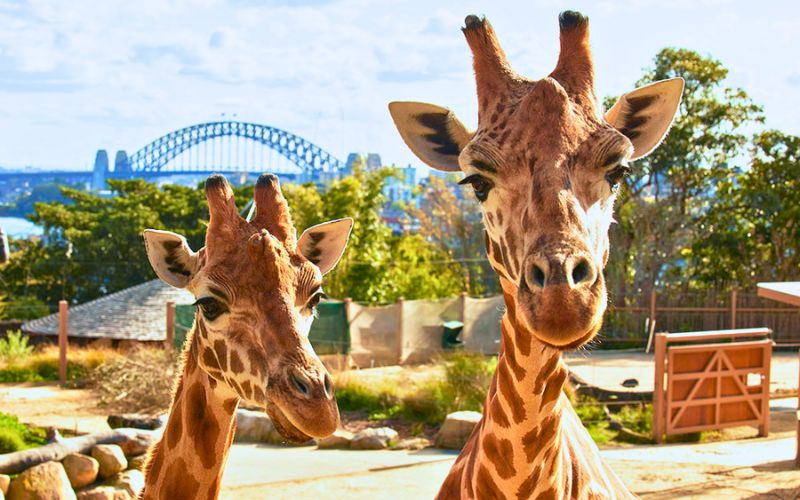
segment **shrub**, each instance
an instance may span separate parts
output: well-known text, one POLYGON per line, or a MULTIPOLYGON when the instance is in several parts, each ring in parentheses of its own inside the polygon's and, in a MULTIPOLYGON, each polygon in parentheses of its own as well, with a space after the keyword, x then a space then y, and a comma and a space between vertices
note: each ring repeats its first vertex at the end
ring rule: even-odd
POLYGON ((23 450, 30 447, 42 445, 47 442, 45 430, 40 428, 30 428, 19 422, 18 417, 0 412, 0 454, 23 450))
POLYGON ((36 297, 28 296, 19 296, 7 301, 0 300, 0 319, 29 320, 39 318, 51 314, 47 305, 36 297))
POLYGON ((0 360, 7 360, 20 361, 30 356, 34 349, 33 345, 29 345, 29 339, 27 335, 23 335, 20 330, 15 331, 9 331, 5 339, 0 339, 0 360))
POLYGON ((0 428, 0 454, 16 452, 26 448, 26 444, 20 434, 10 429, 4 428, 0 428))

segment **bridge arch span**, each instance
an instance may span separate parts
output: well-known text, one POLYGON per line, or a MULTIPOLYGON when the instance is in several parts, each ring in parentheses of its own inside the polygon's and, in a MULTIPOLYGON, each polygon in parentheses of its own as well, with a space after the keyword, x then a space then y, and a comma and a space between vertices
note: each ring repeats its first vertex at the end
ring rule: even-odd
POLYGON ((132 176, 159 174, 173 159, 192 148, 204 142, 226 137, 239 137, 251 140, 270 148, 283 156, 306 173, 321 172, 333 174, 341 172, 345 167, 344 163, 318 146, 301 137, 284 130, 267 125, 236 121, 218 121, 189 126, 171 132, 154 140, 131 155, 123 168, 128 172, 114 172, 118 175, 127 174, 132 176))

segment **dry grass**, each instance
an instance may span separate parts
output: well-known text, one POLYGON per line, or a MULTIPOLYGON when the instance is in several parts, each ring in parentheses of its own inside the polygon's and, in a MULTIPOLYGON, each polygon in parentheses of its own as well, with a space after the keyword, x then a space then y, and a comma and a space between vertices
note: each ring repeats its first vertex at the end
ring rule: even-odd
MULTIPOLYGON (((0 382, 34 382, 58 380, 59 354, 58 346, 52 345, 46 345, 28 354, 16 356, 12 358, 7 357, 0 361, 0 382)), ((87 378, 94 369, 111 360, 121 357, 120 353, 109 348, 90 348, 70 348, 68 354, 67 380, 72 381, 79 381, 87 378)))
POLYGON ((91 387, 97 394, 101 404, 111 410, 126 413, 134 412, 154 415, 168 410, 171 398, 171 390, 175 379, 178 362, 176 355, 170 351, 153 348, 139 348, 129 352, 124 356, 119 356, 107 361, 92 371, 90 379, 91 387))

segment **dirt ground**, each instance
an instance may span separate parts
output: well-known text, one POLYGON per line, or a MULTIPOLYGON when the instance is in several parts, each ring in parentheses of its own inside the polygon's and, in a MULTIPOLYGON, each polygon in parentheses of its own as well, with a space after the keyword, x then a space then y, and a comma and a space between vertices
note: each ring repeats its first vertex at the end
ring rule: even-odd
MULTIPOLYGON (((772 406, 770 439, 744 439, 719 443, 692 444, 603 450, 603 454, 630 488, 644 498, 800 498, 800 471, 793 468, 795 420, 793 416, 796 399, 775 400, 772 406), (767 458, 759 458, 759 451, 767 458)), ((394 498, 413 499, 432 498, 452 464, 454 456, 443 453, 441 457, 421 463, 403 463, 386 467, 365 465, 359 471, 331 476, 327 474, 324 459, 318 468, 303 479, 287 481, 272 480, 255 484, 251 481, 223 483, 222 498, 234 499, 257 498, 345 498, 349 500, 394 498)), ((97 401, 90 391, 79 389, 62 389, 53 384, 0 384, 0 410, 17 415, 22 422, 90 432, 106 429, 106 411, 97 408, 97 401)), ((258 451, 255 457, 258 462, 275 469, 273 477, 284 478, 280 470, 281 449, 258 451)), ((750 437, 756 433, 751 429, 741 429, 741 437, 750 437)), ((307 454, 314 453, 314 447, 299 451, 307 454)), ((342 457, 331 456, 330 460, 341 461, 342 457)), ((235 448, 230 459, 235 460, 237 452, 235 448)), ((343 452, 352 454, 374 452, 343 452)))

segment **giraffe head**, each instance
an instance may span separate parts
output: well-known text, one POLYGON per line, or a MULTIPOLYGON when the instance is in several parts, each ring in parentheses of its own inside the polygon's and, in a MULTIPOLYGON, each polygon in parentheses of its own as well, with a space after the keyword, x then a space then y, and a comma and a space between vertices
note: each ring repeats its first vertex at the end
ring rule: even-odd
POLYGON ((619 183, 628 170, 628 163, 651 152, 667 133, 678 106, 683 87, 683 79, 663 80, 623 95, 605 114, 599 107, 595 93, 593 64, 589 44, 588 18, 571 11, 560 14, 560 53, 555 70, 547 77, 537 80, 524 79, 512 70, 488 20, 468 15, 463 31, 473 55, 478 101, 478 128, 471 132, 448 109, 430 103, 394 102, 388 107, 405 144, 422 160, 436 169, 466 173, 461 183, 471 185, 484 213, 487 253, 494 268, 515 295, 517 320, 542 342, 561 348, 577 347, 590 340, 600 328, 607 301, 602 270, 608 258, 608 231, 613 215, 613 204, 619 183))
POLYGON ((348 218, 328 222, 309 228, 297 239, 287 204, 275 175, 260 175, 255 188, 255 215, 250 223, 241 218, 234 203, 233 192, 223 176, 210 176, 205 187, 210 216, 204 247, 197 252, 192 251, 183 236, 165 231, 146 230, 144 234, 148 257, 158 276, 169 285, 190 290, 197 299, 196 331, 189 353, 216 384, 225 384, 247 403, 266 409, 277 428, 288 440, 298 442, 331 434, 339 424, 339 415, 330 376, 312 348, 308 335, 316 306, 323 297, 322 276, 334 267, 343 253, 353 222, 348 218))

